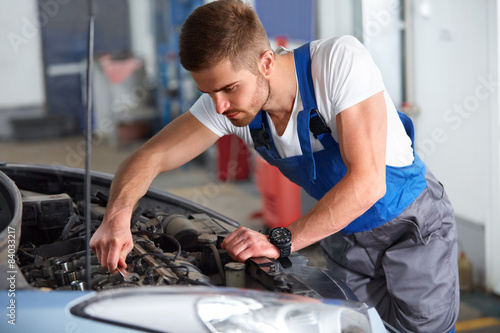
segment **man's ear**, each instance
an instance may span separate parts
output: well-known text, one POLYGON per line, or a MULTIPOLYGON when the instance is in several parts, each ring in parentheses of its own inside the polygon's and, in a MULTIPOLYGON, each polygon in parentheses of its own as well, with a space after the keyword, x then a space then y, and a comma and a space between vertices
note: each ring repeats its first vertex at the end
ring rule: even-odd
POLYGON ((274 51, 269 49, 261 53, 259 61, 259 71, 265 76, 270 76, 274 68, 274 51))

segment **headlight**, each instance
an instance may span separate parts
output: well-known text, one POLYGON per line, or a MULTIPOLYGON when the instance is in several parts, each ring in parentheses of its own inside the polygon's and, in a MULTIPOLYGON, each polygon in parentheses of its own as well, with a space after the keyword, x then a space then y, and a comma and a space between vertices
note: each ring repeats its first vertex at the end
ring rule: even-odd
POLYGON ((338 301, 331 301, 327 305, 314 300, 310 302, 295 302, 287 299, 267 298, 258 299, 231 295, 229 296, 212 296, 200 298, 196 305, 198 315, 211 332, 229 332, 233 333, 260 332, 277 332, 282 333, 286 332, 293 333, 301 332, 316 333, 330 332, 341 333, 368 333, 372 332, 366 308, 364 304, 338 301))

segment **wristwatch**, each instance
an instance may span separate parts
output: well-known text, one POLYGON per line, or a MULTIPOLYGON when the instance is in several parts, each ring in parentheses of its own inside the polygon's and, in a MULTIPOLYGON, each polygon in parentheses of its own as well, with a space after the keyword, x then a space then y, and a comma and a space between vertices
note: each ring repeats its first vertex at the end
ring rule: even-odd
POLYGON ((284 268, 289 268, 292 264, 288 257, 291 252, 291 232, 287 228, 281 227, 276 227, 271 230, 269 236, 269 242, 274 245, 277 246, 280 252, 280 256, 278 259, 284 268))

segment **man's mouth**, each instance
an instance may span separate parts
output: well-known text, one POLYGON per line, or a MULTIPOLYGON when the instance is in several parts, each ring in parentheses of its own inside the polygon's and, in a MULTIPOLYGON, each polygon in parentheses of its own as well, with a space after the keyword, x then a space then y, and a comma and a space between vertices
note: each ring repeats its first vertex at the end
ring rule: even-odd
POLYGON ((235 118, 240 112, 234 112, 230 113, 225 114, 227 113, 223 114, 229 119, 235 118))

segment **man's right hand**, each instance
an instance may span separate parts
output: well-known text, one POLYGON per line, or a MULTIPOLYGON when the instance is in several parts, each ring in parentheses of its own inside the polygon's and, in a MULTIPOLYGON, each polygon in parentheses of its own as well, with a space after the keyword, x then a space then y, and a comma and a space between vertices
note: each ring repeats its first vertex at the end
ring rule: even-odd
POLYGON ((110 273, 114 273, 117 269, 118 266, 126 268, 127 266, 125 260, 128 254, 133 249, 133 242, 130 225, 131 214, 124 212, 116 214, 106 214, 101 225, 96 231, 90 241, 90 246, 96 255, 100 263, 103 267, 107 268, 110 273))

